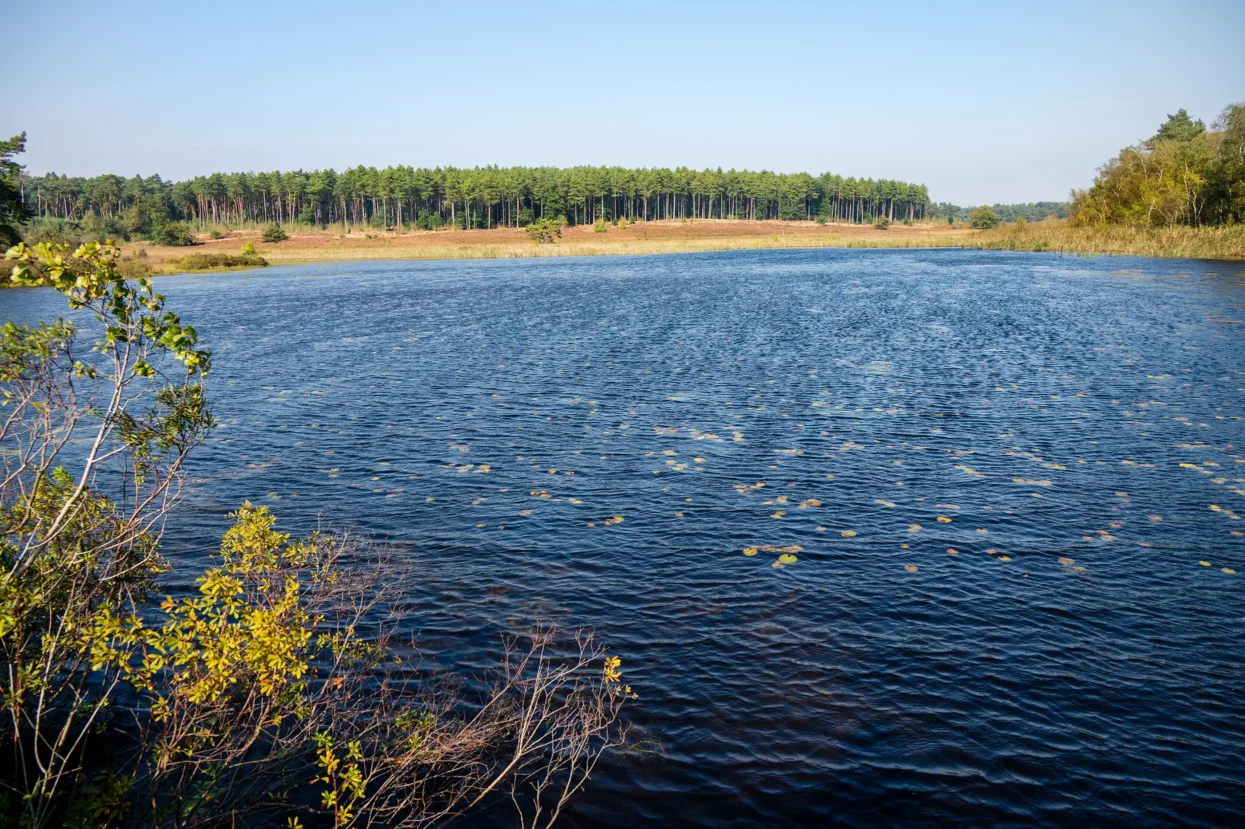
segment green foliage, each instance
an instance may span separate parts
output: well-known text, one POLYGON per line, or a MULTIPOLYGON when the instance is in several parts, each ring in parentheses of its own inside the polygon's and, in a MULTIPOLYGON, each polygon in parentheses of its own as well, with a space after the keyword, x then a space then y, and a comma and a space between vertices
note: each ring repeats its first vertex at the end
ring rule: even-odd
POLYGON ((440 212, 428 211, 423 211, 415 223, 418 229, 431 231, 439 229, 444 226, 445 222, 440 212))
POLYGON ((593 229, 595 233, 607 233, 609 229, 609 224, 602 218, 598 218, 593 225, 593 229))
POLYGON ((1090 189, 1076 193, 1071 223, 1078 226, 1098 227, 1118 225, 1137 227, 1164 227, 1182 225, 1222 224, 1241 221, 1245 214, 1245 122, 1241 104, 1227 107, 1217 123, 1218 132, 1206 132, 1203 122, 1192 120, 1183 108, 1169 118, 1152 138, 1134 147, 1126 148, 1103 166, 1090 189))
POLYGON ((215 426, 200 378, 210 370, 210 356, 147 280, 125 281, 116 248, 92 242, 77 248, 17 245, 7 252, 17 285, 49 285, 102 330, 89 356, 76 357, 77 329, 70 322, 0 327, 0 395, 7 414, 0 430, 0 649, 0 699, 6 760, 0 767, 5 825, 46 827, 258 825, 264 816, 301 826, 298 814, 317 812, 335 825, 426 825, 476 807, 512 803, 525 826, 536 822, 521 810, 548 801, 555 813, 583 784, 600 755, 618 740, 618 712, 636 695, 622 682, 621 663, 583 635, 567 645, 548 627, 531 632, 526 649, 508 646, 494 689, 470 701, 454 695, 450 686, 423 684, 375 622, 395 618, 405 572, 378 551, 341 535, 318 533, 297 541, 278 531, 270 511, 244 502, 193 593, 154 606, 150 598, 169 565, 160 555, 160 530, 178 493, 187 456, 215 426))
POLYGON ((103 217, 95 213, 89 213, 80 220, 75 220, 47 217, 35 217, 22 227, 22 236, 25 243, 32 246, 39 243, 62 244, 74 247, 83 243, 93 241, 103 243, 110 240, 129 241, 130 233, 121 220, 115 217, 103 217))
POLYGON ((140 249, 139 253, 132 257, 118 259, 116 265, 118 271, 124 278, 131 280, 150 277, 156 273, 155 267, 149 263, 148 258, 144 249, 140 249))
POLYGON ((172 222, 156 227, 151 234, 151 240, 154 244, 168 246, 182 247, 196 245, 197 241, 189 226, 182 222, 172 222))
POLYGON ((23 168, 13 158, 24 151, 27 134, 23 133, 6 140, 0 141, 0 247, 6 248, 19 242, 18 225, 28 218, 29 212, 21 196, 19 177, 23 168))
POLYGON ((779 202, 778 218, 785 221, 798 221, 806 219, 806 207, 801 203, 783 200, 779 202))
POLYGON ((975 229, 990 229, 996 227, 1000 224, 1000 218, 989 206, 982 206, 973 210, 970 216, 970 225, 975 229))
POLYGON ((551 219, 541 219, 527 226, 525 230, 528 237, 538 243, 551 243, 562 236, 561 224, 557 220, 551 219))
MULTIPOLYGON (((1037 202, 1032 203, 1002 204, 997 203, 990 206, 1003 222, 1010 222, 1021 216, 1030 222, 1039 222, 1051 217, 1062 220, 1070 215, 1071 202, 1037 202)), ((959 222, 969 222, 973 208, 963 207, 948 203, 936 203, 930 207, 929 214, 931 218, 945 218, 948 224, 959 222)))
POLYGON ((288 235, 280 225, 275 223, 267 226, 262 233, 262 241, 266 243, 278 243, 289 239, 288 235))
POLYGON ((880 216, 875 220, 874 225, 875 228, 881 230, 887 230, 890 226, 890 220, 885 216, 880 216))
POLYGON ((218 240, 224 238, 224 234, 218 229, 214 228, 208 234, 210 238, 214 240, 218 240))
POLYGON ((828 220, 863 223, 884 212, 898 220, 925 218, 929 199, 925 185, 893 180, 743 170, 598 167, 420 168, 398 166, 381 169, 361 166, 341 170, 245 173, 217 173, 173 183, 154 177, 125 179, 112 174, 83 179, 52 174, 27 179, 26 199, 44 215, 77 219, 88 213, 122 216, 134 233, 144 233, 172 218, 202 225, 329 224, 383 228, 412 225, 427 231, 450 225, 462 228, 523 227, 538 219, 566 216, 569 224, 593 224, 597 221, 716 218, 807 220, 822 213, 828 220))
POLYGON ((1216 224, 1245 223, 1245 103, 1228 106, 1215 124, 1218 141, 1218 150, 1209 175, 1207 214, 1209 221, 1216 224))
POLYGON ((65 321, 33 327, 8 323, 0 333, 0 388, 9 417, 0 437, 5 477, 0 493, 0 650, 9 669, 0 674, 0 693, 8 726, 4 740, 20 761, 0 778, 0 786, 24 795, 23 821, 45 826, 58 809, 57 800, 77 778, 78 745, 106 721, 119 670, 94 665, 94 655, 110 638, 100 633, 116 619, 131 620, 164 567, 155 531, 180 481, 183 460, 214 426, 199 380, 210 369, 210 355, 197 347, 197 333, 171 312, 146 279, 128 283, 119 269, 116 248, 91 242, 72 252, 60 245, 15 246, 6 253, 17 285, 50 285, 101 329, 90 355, 75 356, 76 328, 65 321), (70 456, 79 469, 72 474, 60 449, 79 441, 84 451, 70 456))
POLYGON ((176 266, 185 270, 208 270, 220 268, 255 267, 264 267, 268 266, 268 261, 262 257, 254 254, 246 254, 240 255, 221 253, 198 253, 183 257, 175 261, 176 266))
POLYGON ((241 248, 241 256, 252 256, 256 255, 256 250, 253 241, 246 241, 241 248))
POLYGON ((1176 114, 1168 116, 1167 121, 1162 124, 1155 135, 1147 141, 1148 146, 1163 141, 1189 142, 1206 133, 1205 124, 1200 120, 1192 120, 1186 110, 1182 107, 1176 114))

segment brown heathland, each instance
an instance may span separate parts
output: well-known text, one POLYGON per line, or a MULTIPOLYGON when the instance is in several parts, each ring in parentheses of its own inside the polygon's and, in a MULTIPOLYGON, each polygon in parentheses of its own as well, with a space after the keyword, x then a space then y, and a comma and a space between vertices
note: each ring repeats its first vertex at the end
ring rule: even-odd
MULTIPOLYGON (((640 222, 598 233, 587 225, 563 228, 563 238, 545 245, 531 241, 522 229, 410 231, 384 231, 357 229, 344 234, 339 227, 322 230, 285 226, 291 238, 276 244, 262 243, 259 229, 233 230, 217 241, 200 236, 202 243, 192 251, 208 253, 236 253, 245 242, 254 243, 257 253, 273 264, 330 260, 403 259, 523 258, 541 256, 620 255, 742 249, 871 246, 956 246, 968 244, 971 230, 934 224, 895 226, 885 231, 869 226, 799 222, 716 220, 640 222)), ((145 246, 151 263, 158 266, 186 255, 189 250, 136 243, 127 245, 127 254, 145 246)))
POLYGON ((263 243, 259 228, 232 230, 216 241, 201 235, 202 244, 191 249, 162 247, 138 243, 125 245, 127 256, 145 248, 150 265, 159 273, 180 271, 178 260, 190 253, 237 253, 246 242, 254 244, 257 253, 272 264, 379 259, 458 259, 661 254, 729 250, 835 247, 862 248, 961 248, 1245 260, 1245 226, 1210 228, 1075 228, 1062 221, 1005 225, 985 231, 933 222, 892 226, 886 231, 867 225, 727 220, 679 220, 636 223, 598 233, 589 225, 563 228, 563 237, 552 243, 537 244, 520 229, 409 231, 354 230, 345 234, 338 226, 323 230, 286 226, 290 239, 276 244, 263 243))

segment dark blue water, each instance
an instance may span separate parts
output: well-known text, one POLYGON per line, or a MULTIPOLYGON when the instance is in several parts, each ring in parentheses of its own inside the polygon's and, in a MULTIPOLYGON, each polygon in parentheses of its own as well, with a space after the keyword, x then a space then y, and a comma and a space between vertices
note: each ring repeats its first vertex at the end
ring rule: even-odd
MULTIPOLYGON (((972 252, 774 251, 621 259, 341 264, 161 280, 160 287, 215 353, 210 386, 222 428, 193 462, 191 487, 167 541, 187 580, 226 527, 225 513, 246 498, 272 506, 287 530, 348 523, 390 540, 417 559, 424 581, 412 619, 427 654, 444 665, 482 670, 506 634, 541 616, 594 628, 612 645, 642 700, 631 709, 635 737, 661 749, 611 757, 576 804, 567 824, 810 825, 1232 824, 1245 816, 1245 520, 1245 272, 1236 264, 972 252), (779 550, 765 548, 799 547, 795 562, 776 569, 779 550)), ((58 296, 31 291, 0 293, 6 319, 60 314, 58 296)))

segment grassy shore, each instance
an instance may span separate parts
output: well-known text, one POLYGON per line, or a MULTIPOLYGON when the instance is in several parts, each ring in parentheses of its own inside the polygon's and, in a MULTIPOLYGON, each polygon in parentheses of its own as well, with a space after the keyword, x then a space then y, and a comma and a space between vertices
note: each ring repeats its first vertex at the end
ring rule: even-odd
MULTIPOLYGON (((345 234, 340 228, 302 230, 289 225, 290 240, 274 244, 261 243, 259 229, 225 230, 221 239, 208 240, 192 250, 197 256, 236 253, 245 242, 253 243, 259 256, 274 265, 323 261, 511 258, 663 254, 729 250, 791 249, 831 247, 854 248, 955 248, 1238 260, 1245 260, 1245 227, 1134 230, 1130 228, 1089 229, 1069 227, 1066 222, 1052 221, 1022 225, 1007 224, 987 231, 930 222, 879 230, 871 226, 785 222, 695 220, 636 223, 597 234, 590 226, 565 228, 561 239, 544 245, 531 241, 518 229, 417 231, 407 232, 357 230, 345 234)), ((136 243, 126 246, 129 254, 141 247, 155 272, 176 273, 189 250, 136 243)))
POLYGON ((1066 222, 1044 222, 1025 225, 1007 224, 988 231, 982 231, 972 238, 971 247, 991 250, 1046 251, 1080 254, 1129 255, 1147 257, 1234 260, 1245 260, 1245 226, 1203 227, 1198 228, 1184 227, 1137 229, 1129 227, 1083 228, 1069 227, 1066 222))

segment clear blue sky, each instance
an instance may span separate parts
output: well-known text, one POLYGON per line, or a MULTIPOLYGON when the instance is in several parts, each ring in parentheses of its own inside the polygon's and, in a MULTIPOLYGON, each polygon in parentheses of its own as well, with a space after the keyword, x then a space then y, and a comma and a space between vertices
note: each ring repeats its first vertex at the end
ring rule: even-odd
POLYGON ((153 174, 177 179, 214 171, 386 165, 595 164, 745 168, 896 178, 927 183, 934 198, 963 204, 1063 199, 1119 148, 1151 134, 1166 114, 1182 106, 1209 123, 1230 102, 1245 100, 1245 0, 1095 2, 784 2, 439 2, 91 2, 12 0, 3 16, 22 46, 8 61, 8 99, 0 114, 0 134, 30 133, 25 162, 31 172, 153 174))

